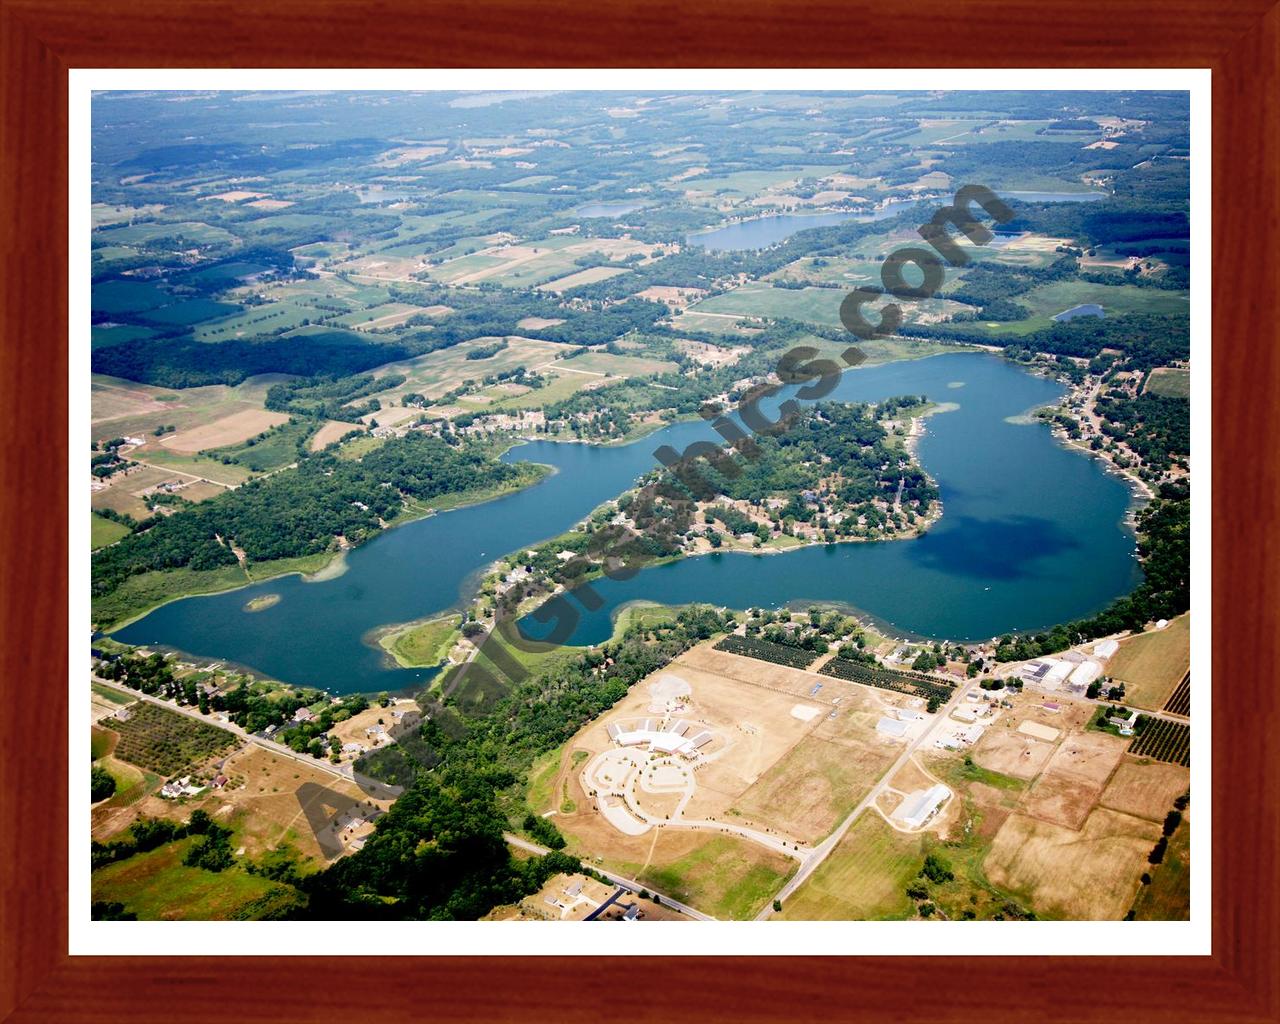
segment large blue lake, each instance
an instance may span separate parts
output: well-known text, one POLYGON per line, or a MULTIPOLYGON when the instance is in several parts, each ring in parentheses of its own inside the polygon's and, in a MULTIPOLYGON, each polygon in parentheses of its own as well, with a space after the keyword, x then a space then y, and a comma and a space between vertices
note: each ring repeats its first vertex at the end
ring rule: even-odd
MULTIPOLYGON (((923 537, 911 540, 812 547, 779 554, 724 554, 703 556, 645 570, 629 581, 600 580, 592 585, 605 602, 597 612, 581 611, 572 640, 592 644, 608 637, 616 610, 630 601, 776 607, 789 601, 834 601, 860 611, 897 634, 970 640, 1049 625, 1093 613, 1133 587, 1140 578, 1132 533, 1123 523, 1132 498, 1128 486, 1093 460, 1056 442, 1045 425, 1020 419, 1022 413, 1058 398, 1062 387, 985 353, 956 353, 847 371, 832 399, 864 402, 901 394, 922 394, 959 407, 930 417, 918 456, 941 488, 945 515, 923 537)), ((232 592, 171 602, 115 634, 122 642, 170 646, 197 656, 226 659, 285 681, 322 686, 336 692, 395 690, 429 679, 434 672, 390 668, 382 651, 365 641, 377 626, 418 619, 459 605, 474 584, 475 574, 496 557, 558 534, 656 465, 653 450, 665 443, 682 450, 696 439, 718 439, 704 422, 675 424, 634 444, 609 448, 551 442, 521 444, 505 457, 551 464, 558 472, 519 494, 407 524, 349 553, 347 573, 320 583, 289 576, 232 592), (279 594, 280 602, 260 612, 245 612, 246 602, 266 594, 279 594)))

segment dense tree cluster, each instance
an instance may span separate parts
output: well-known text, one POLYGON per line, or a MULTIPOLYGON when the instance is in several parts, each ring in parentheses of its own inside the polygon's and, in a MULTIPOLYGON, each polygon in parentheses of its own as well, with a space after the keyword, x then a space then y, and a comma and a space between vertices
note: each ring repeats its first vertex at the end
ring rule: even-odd
POLYGON ((96 553, 93 560, 93 592, 96 597, 110 592, 132 574, 182 567, 199 571, 238 563, 235 547, 241 549, 247 559, 255 562, 311 554, 328 549, 339 535, 356 544, 374 534, 401 512, 405 497, 425 501, 442 495, 515 478, 521 470, 496 460, 475 445, 453 445, 419 432, 390 440, 358 461, 340 459, 326 452, 303 459, 296 468, 253 481, 155 522, 152 526, 96 553))

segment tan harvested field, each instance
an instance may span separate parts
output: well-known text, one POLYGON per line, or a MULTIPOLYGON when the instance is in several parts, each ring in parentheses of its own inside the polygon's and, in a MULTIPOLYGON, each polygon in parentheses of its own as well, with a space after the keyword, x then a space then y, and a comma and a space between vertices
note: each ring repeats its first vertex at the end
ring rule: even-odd
POLYGON ((517 327, 522 330, 536 330, 559 325, 566 322, 562 319, 537 317, 538 316, 530 316, 524 318, 517 322, 517 327))
POLYGON ((804 738, 736 801, 734 806, 741 811, 744 823, 777 830, 810 844, 825 838, 871 789, 901 752, 901 747, 875 733, 873 721, 863 725, 864 741, 856 746, 828 741, 813 735, 804 738))
MULTIPOLYGON (((928 788, 934 784, 937 780, 923 769, 913 758, 905 763, 888 781, 888 786, 904 794, 908 794, 916 790, 928 788)), ((898 802, 898 798, 894 796, 894 803, 898 802)))
POLYGON ((418 315, 425 315, 438 318, 445 316, 453 311, 451 307, 443 305, 434 305, 427 307, 413 306, 409 308, 377 317, 373 319, 361 322, 353 325, 353 329, 363 331, 373 329, 382 329, 397 326, 418 315))
POLYGON ((1189 613, 1172 620, 1164 630, 1152 630, 1121 641, 1117 652, 1107 663, 1106 672, 1125 683, 1125 702, 1138 708, 1157 709, 1162 707, 1190 668, 1190 618, 1189 613))
POLYGON ((1114 810, 1155 821, 1162 821, 1178 797, 1190 790, 1190 771, 1181 766, 1126 757, 1117 770, 1102 795, 1100 804, 1114 810))
POLYGON ((336 441, 352 430, 364 429, 362 425, 354 424, 342 421, 329 420, 312 436, 309 447, 311 451, 319 451, 329 444, 336 441))
POLYGON ((157 388, 117 378, 95 374, 92 379, 91 409, 93 438, 101 440, 117 436, 143 436, 150 442, 157 441, 152 432, 159 426, 172 426, 179 432, 206 425, 237 412, 261 410, 267 389, 273 384, 292 379, 284 374, 265 374, 249 378, 237 386, 214 385, 178 390, 157 388))
POLYGON ((1128 740, 1101 731, 1072 733, 1061 742, 1045 769, 1045 774, 1059 774, 1068 775, 1101 788, 1111 776, 1128 746, 1128 740))
POLYGON ((599 282, 629 272, 628 269, 615 267, 592 267, 536 286, 537 290, 559 294, 574 288, 599 282))
POLYGON ((238 444, 272 427, 288 421, 289 416, 284 413, 260 409, 237 412, 203 426, 177 432, 161 438, 161 444, 174 451, 192 453, 212 448, 238 444))
POLYGON ((1029 780, 1038 775, 1053 753, 1053 745, 1000 725, 987 729, 972 751, 973 760, 981 767, 1020 779, 1029 780))
POLYGON ((732 365, 751 351, 749 347, 739 346, 727 348, 691 340, 682 339, 675 342, 675 346, 682 352, 701 365, 717 367, 732 365))
POLYGON ((246 199, 256 199, 265 197, 267 193, 237 190, 233 190, 217 194, 203 197, 205 200, 220 200, 229 203, 236 203, 246 199))
POLYGON ((398 425, 414 419, 421 414, 421 410, 413 407, 395 406, 384 408, 375 412, 369 413, 361 417, 362 422, 367 426, 375 423, 379 426, 389 427, 398 425))
POLYGON ((1057 824, 1073 829, 1080 829, 1101 795, 1101 787, 1075 776, 1066 773, 1045 771, 1034 783, 1024 798, 1019 809, 1021 813, 1040 820, 1057 824))
POLYGON ((264 198, 253 201, 246 204, 247 206, 260 209, 273 211, 289 207, 295 204, 291 201, 264 198))
POLYGON ((669 286, 652 286, 636 293, 636 297, 651 301, 661 302, 674 309, 682 309, 704 297, 706 293, 703 289, 693 288, 684 288, 669 286))
POLYGON ((1119 763, 1129 743, 1106 732, 1070 732, 1057 746, 1042 772, 1023 800, 1021 810, 1030 816, 1072 828, 1080 828, 1099 799, 1106 784, 1119 763))
POLYGON ((1131 906, 1150 850, 1161 833, 1158 824, 1098 807, 1092 812, 1080 832, 1018 814, 1011 815, 1001 828, 983 865, 989 880, 1026 900, 1041 915, 1083 920, 1120 920, 1131 906))

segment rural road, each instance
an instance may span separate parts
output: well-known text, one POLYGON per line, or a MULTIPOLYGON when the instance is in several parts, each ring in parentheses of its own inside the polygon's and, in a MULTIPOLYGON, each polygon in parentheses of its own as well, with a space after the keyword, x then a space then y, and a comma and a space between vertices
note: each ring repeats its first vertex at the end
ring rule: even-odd
MULTIPOLYGON (((907 745, 899 756, 862 801, 848 815, 826 840, 816 846, 802 862, 797 872, 782 888, 774 899, 783 902, 807 880, 836 847, 858 818, 877 798, 887 787, 889 780, 900 770, 919 748, 931 740, 943 723, 948 719, 950 712, 977 683, 971 681, 957 689, 948 703, 940 708, 927 728, 913 741, 907 745)), ((773 914, 771 903, 757 915, 757 920, 766 920, 773 914)))
MULTIPOLYGON (((662 904, 678 911, 695 920, 704 921, 711 921, 715 919, 652 888, 592 865, 592 869, 607 878, 615 884, 636 893, 645 890, 660 898, 662 904)), ((504 833, 504 838, 509 845, 539 855, 546 855, 550 850, 509 833, 504 833)))

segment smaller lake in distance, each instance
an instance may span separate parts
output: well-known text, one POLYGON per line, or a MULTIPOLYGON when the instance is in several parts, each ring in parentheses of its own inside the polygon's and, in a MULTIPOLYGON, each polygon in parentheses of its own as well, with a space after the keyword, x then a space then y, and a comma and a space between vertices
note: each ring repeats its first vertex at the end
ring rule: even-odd
POLYGON ((571 212, 578 216, 588 218, 616 218, 643 208, 646 204, 642 202, 627 202, 605 202, 585 204, 576 208, 571 212))
MULTIPOLYGON (((686 234, 686 242, 715 251, 738 251, 760 249, 782 242, 799 231, 849 222, 871 222, 889 218, 922 202, 918 200, 904 200, 889 203, 872 213, 842 212, 773 215, 743 220, 717 228, 686 234)), ((1107 197, 1108 193, 1098 191, 1086 192, 1048 192, 1007 190, 997 192, 1002 198, 1031 202, 1069 202, 1096 201, 1107 197)), ((929 201, 941 207, 942 200, 929 201)))

